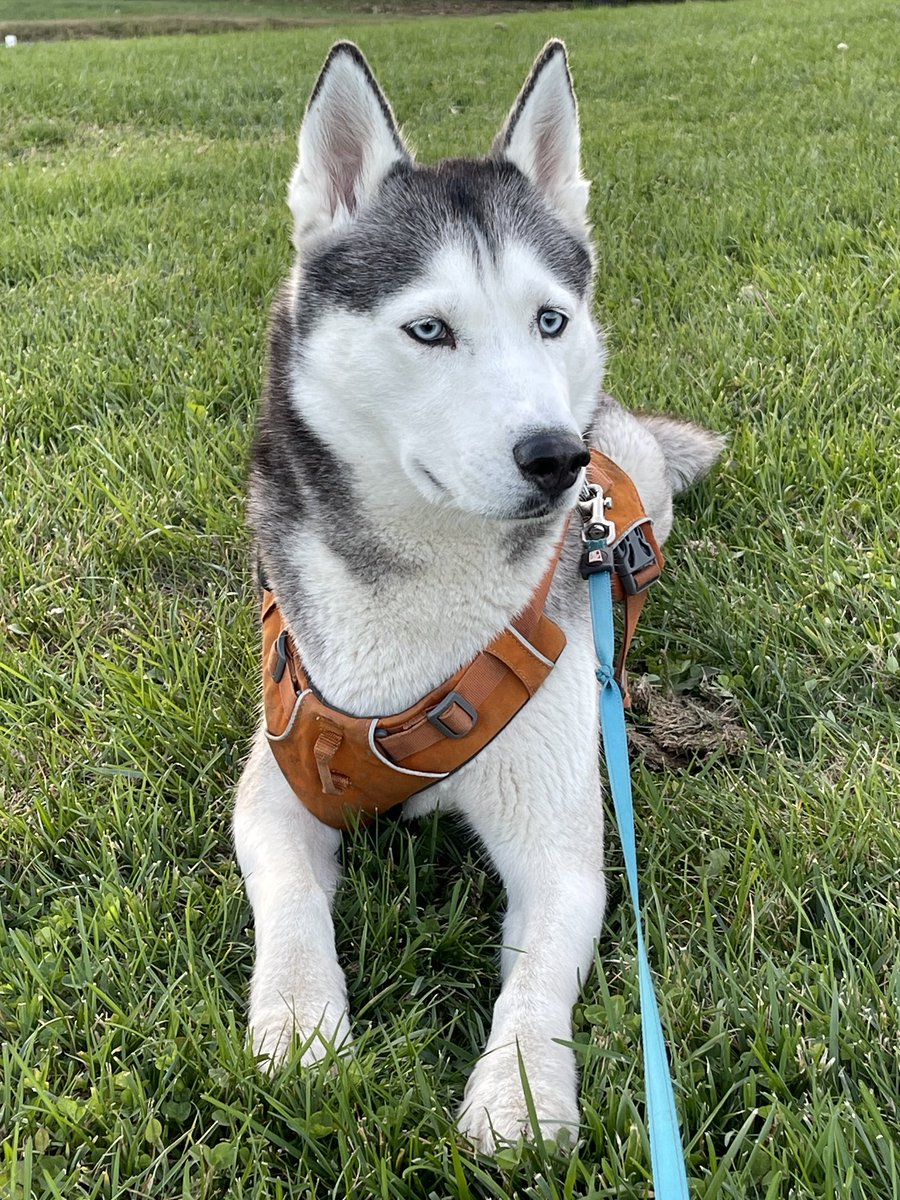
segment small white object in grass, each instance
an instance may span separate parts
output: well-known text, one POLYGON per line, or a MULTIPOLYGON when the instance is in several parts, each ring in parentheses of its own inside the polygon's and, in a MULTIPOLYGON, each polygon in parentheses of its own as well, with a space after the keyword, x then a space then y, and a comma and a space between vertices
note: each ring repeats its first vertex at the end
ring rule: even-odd
POLYGON ((5 47, 10 48, 17 46, 17 39, 16 35, 10 34, 5 34, 5 47))
POLYGON ((847 51, 849 47, 847 43, 843 42, 838 43, 836 48, 840 51, 847 51))

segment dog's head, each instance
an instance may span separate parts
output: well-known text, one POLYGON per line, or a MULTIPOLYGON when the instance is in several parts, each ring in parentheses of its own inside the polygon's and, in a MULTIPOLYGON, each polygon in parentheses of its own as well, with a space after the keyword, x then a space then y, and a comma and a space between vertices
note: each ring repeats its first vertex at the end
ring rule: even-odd
POLYGON ((317 441, 341 462, 376 461, 398 492, 493 519, 536 519, 572 506, 587 456, 582 442, 597 405, 604 355, 602 339, 591 313, 593 266, 586 214, 588 185, 580 171, 577 108, 563 44, 555 40, 544 48, 485 160, 449 160, 432 167, 415 164, 395 122, 391 109, 358 48, 346 42, 333 47, 312 94, 299 136, 299 159, 288 190, 298 258, 287 300, 299 346, 292 365, 292 402, 317 441))
POLYGON ((633 476, 662 539, 671 525, 671 496, 704 473, 720 453, 721 440, 696 427, 659 418, 635 419, 601 393, 605 346, 592 316, 593 255, 587 218, 588 185, 580 170, 578 112, 563 43, 546 44, 485 159, 457 159, 425 167, 414 162, 386 100, 359 49, 347 42, 332 48, 314 89, 299 134, 299 158, 288 189, 298 257, 290 283, 273 314, 268 382, 255 458, 259 485, 278 480, 278 500, 292 513, 317 494, 333 509, 363 462, 397 505, 431 503, 506 522, 541 520, 572 506, 587 458, 584 441, 598 445, 633 476))

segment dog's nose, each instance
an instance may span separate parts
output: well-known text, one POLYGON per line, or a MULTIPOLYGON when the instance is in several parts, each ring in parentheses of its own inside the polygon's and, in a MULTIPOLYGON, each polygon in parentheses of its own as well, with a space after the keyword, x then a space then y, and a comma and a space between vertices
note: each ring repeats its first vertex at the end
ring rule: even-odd
POLYGON ((550 430, 533 434, 521 440, 513 447, 513 456, 523 476, 535 485, 549 497, 556 498, 574 484, 581 469, 589 463, 591 456, 581 440, 568 431, 559 432, 550 430))

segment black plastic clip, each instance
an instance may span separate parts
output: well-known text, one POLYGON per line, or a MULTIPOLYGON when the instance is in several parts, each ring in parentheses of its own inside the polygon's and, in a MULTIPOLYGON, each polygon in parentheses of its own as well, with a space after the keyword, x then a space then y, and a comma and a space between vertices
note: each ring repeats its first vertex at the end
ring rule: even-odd
POLYGON ((275 665, 271 669, 271 677, 276 683, 280 683, 287 666, 287 630, 282 630, 275 643, 276 659, 275 665))
POLYGON ((616 544, 613 551, 615 568, 624 592, 628 595, 636 595, 647 589, 659 577, 659 571, 642 583, 638 583, 636 576, 650 567, 659 566, 656 554, 644 534, 642 523, 629 530, 616 544))
POLYGON ((612 572, 614 568, 613 550, 610 546, 596 547, 585 546, 580 561, 580 572, 583 579, 587 579, 592 575, 604 572, 612 572))

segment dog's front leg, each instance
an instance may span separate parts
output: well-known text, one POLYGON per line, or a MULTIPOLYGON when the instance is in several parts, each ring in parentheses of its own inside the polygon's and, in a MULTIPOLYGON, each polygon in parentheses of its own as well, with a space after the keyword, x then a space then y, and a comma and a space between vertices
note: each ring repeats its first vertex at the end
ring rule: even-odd
POLYGON ((468 1081, 459 1127, 480 1149, 490 1152, 500 1140, 515 1140, 525 1132, 553 1139, 566 1129, 574 1135, 578 1127, 577 1074, 573 1050, 563 1043, 572 1041, 571 1010, 592 962, 593 946, 601 928, 605 898, 602 858, 603 816, 594 738, 579 749, 578 779, 573 777, 573 764, 554 771, 554 760, 532 743, 516 764, 507 763, 498 780, 505 792, 499 803, 466 806, 466 815, 483 840, 509 893, 502 958, 503 986, 495 1005, 488 1042, 468 1081), (541 1129, 532 1130, 522 1078, 523 1070, 541 1129))
POLYGON ((264 735, 260 730, 238 786, 234 822, 235 847, 256 922, 256 957, 250 999, 250 1037, 254 1051, 274 1067, 280 1064, 288 1052, 293 1032, 306 1044, 301 1061, 306 1065, 322 1058, 330 1047, 339 1047, 350 1040, 345 980, 336 955, 331 906, 341 872, 336 857, 341 834, 318 821, 293 794, 273 757, 264 735))

